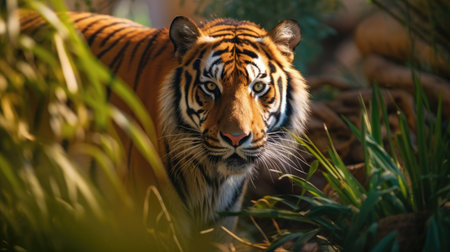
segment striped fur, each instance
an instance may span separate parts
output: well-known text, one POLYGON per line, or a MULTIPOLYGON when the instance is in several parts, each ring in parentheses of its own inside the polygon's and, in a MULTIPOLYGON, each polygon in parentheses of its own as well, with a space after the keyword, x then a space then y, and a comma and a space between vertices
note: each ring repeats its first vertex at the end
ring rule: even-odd
MULTIPOLYGON (((308 95, 303 77, 291 65, 294 49, 300 40, 300 31, 296 23, 288 20, 281 23, 268 33, 252 22, 227 19, 217 19, 199 26, 184 17, 177 17, 170 28, 156 29, 148 28, 124 19, 88 13, 70 13, 71 19, 86 39, 93 53, 117 75, 133 88, 156 123, 161 149, 170 179, 184 203, 196 226, 200 230, 216 224, 220 219, 217 212, 238 210, 247 181, 257 166, 284 166, 286 157, 296 149, 290 136, 283 128, 297 134, 302 133, 308 112, 308 95), (246 135, 240 139, 236 138, 237 134, 246 135)), ((129 155, 129 171, 127 175, 130 180, 149 179, 142 184, 151 183, 151 169, 145 165, 145 161, 128 141, 129 155)), ((43 21, 32 15, 22 17, 22 29, 34 32, 43 26, 43 21)), ((121 103, 113 95, 113 102, 121 103)))

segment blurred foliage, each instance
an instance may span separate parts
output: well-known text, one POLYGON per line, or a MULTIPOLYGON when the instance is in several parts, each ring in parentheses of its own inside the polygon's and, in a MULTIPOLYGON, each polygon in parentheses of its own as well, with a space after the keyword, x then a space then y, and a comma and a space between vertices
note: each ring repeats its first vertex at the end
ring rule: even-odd
POLYGON ((437 52, 444 51, 448 54, 450 54, 450 31, 448 28, 450 24, 450 2, 440 0, 436 1, 420 0, 371 0, 371 2, 389 14, 416 35, 430 45, 435 45, 437 52))
POLYGON ((145 0, 118 0, 116 5, 114 8, 112 15, 118 17, 126 18, 134 21, 145 26, 152 27, 151 20, 148 5, 150 4, 145 0))
POLYGON ((155 137, 152 123, 143 106, 130 89, 111 74, 92 54, 64 14, 65 8, 63 1, 8 0, 2 2, 0 12, 0 251, 139 251, 151 248, 160 251, 176 251, 181 249, 173 226, 168 224, 167 212, 156 188, 150 188, 146 202, 134 202, 127 192, 118 174, 123 171, 125 161, 124 146, 118 136, 119 130, 127 135, 155 169, 163 169, 150 140, 155 137), (20 32, 19 8, 31 10, 22 14, 37 15, 48 22, 48 29, 41 29, 31 37, 20 32), (109 102, 107 89, 122 99, 133 114, 127 114, 109 102), (158 213, 149 214, 150 206, 158 213))
POLYGON ((210 0, 202 13, 206 18, 225 17, 234 18, 240 20, 248 20, 260 25, 267 30, 272 29, 278 23, 286 19, 295 19, 300 25, 301 29, 302 39, 296 50, 296 55, 294 61, 294 65, 304 73, 307 73, 308 64, 313 62, 316 57, 318 56, 322 49, 320 41, 334 33, 334 30, 325 24, 324 20, 330 17, 334 11, 341 6, 340 0, 282 0, 278 1, 262 0, 247 1, 245 0, 231 0, 227 1, 215 0, 210 0))

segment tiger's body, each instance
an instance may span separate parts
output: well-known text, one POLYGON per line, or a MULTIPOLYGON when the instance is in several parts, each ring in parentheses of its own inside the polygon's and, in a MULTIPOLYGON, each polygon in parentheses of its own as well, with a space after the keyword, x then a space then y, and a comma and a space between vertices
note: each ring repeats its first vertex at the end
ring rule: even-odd
MULTIPOLYGON (((199 27, 183 16, 176 18, 170 28, 156 29, 148 28, 124 19, 88 13, 71 13, 70 17, 85 38, 93 53, 107 66, 136 92, 156 124, 160 150, 170 178, 198 231, 220 222, 218 212, 238 210, 247 181, 257 166, 273 162, 282 164, 283 160, 292 150, 290 135, 283 127, 296 134, 302 134, 308 110, 308 95, 303 77, 291 65, 295 46, 300 42, 300 31, 296 22, 288 20, 281 23, 269 32, 250 22, 227 19, 216 19, 199 27)), ((151 176, 151 169, 136 151, 132 150, 129 157, 129 177, 144 179, 151 176)), ((29 15, 21 19, 23 30, 36 29, 41 25, 36 17, 29 15)))

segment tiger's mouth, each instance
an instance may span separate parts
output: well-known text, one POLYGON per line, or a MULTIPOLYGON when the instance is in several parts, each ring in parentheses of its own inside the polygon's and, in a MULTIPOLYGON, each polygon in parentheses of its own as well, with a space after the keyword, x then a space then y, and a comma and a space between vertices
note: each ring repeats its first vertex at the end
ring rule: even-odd
POLYGON ((229 175, 243 174, 249 171, 254 165, 254 158, 243 158, 237 154, 235 153, 230 156, 229 157, 224 159, 220 159, 217 163, 217 167, 218 171, 222 173, 222 174, 229 175))
POLYGON ((257 157, 248 157, 244 158, 235 153, 234 152, 231 156, 223 160, 227 165, 227 166, 234 167, 238 167, 244 165, 248 165, 254 163, 257 157))
MULTIPOLYGON (((220 171, 225 174, 237 174, 244 173, 254 166, 257 160, 262 154, 261 152, 255 153, 252 150, 252 154, 246 154, 244 150, 238 150, 233 150, 231 155, 229 154, 231 151, 224 155, 214 155, 210 152, 210 160, 215 163, 220 171)), ((260 150, 262 149, 262 145, 261 147, 255 147, 255 149, 260 150)))

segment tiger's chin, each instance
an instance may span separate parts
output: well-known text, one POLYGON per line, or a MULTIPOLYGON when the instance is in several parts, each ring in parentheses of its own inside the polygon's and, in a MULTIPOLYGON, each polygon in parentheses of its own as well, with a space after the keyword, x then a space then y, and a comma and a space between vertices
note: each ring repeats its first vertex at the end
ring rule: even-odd
POLYGON ((234 154, 229 157, 223 160, 220 160, 217 164, 218 171, 224 175, 241 175, 246 174, 252 171, 255 165, 254 164, 254 158, 250 159, 245 159, 236 154, 234 154))

